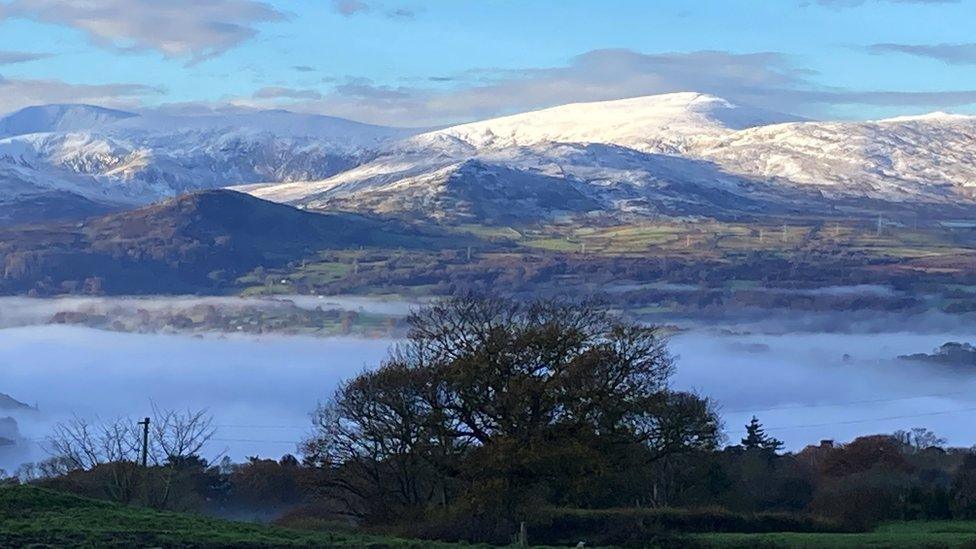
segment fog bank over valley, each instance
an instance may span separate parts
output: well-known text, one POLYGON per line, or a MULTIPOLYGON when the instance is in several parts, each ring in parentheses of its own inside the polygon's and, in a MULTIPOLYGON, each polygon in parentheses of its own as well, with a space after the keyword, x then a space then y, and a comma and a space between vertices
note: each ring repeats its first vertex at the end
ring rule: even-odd
MULTIPOLYGON (((153 403, 162 408, 209 409, 219 430, 205 458, 225 452, 236 461, 250 455, 274 457, 293 452, 309 426, 309 412, 332 392, 338 382, 379 363, 396 339, 385 337, 321 337, 219 333, 199 335, 122 333, 77 326, 47 325, 45 317, 68 307, 111 309, 115 307, 152 308, 275 303, 263 298, 186 298, 106 300, 91 298, 48 300, 4 298, 0 334, 0 391, 39 410, 4 410, 0 415, 14 417, 20 438, 14 446, 0 447, 0 468, 11 470, 24 461, 44 459, 43 442, 53 424, 74 416, 89 418, 143 417, 153 403)), ((942 313, 873 315, 773 314, 726 317, 726 323, 684 319, 670 343, 677 365, 674 387, 694 390, 713 399, 723 417, 730 442, 738 442, 743 426, 754 413, 791 450, 825 439, 845 441, 862 434, 887 432, 918 426, 929 427, 955 444, 969 445, 971 436, 965 418, 976 411, 976 370, 897 359, 901 355, 929 353, 947 341, 976 342, 976 331, 942 313)), ((357 298, 308 297, 292 301, 299 307, 316 307, 323 303, 393 315, 406 315, 413 303, 357 298)))
POLYGON ((248 455, 275 456, 295 452, 297 444, 309 427, 309 415, 318 401, 328 396, 339 380, 353 376, 364 368, 378 364, 393 341, 379 339, 260 336, 193 337, 178 335, 126 334, 64 325, 0 329, 0 391, 38 407, 38 412, 10 413, 18 422, 21 436, 31 441, 0 451, 0 466, 9 470, 21 462, 46 458, 41 445, 54 423, 73 417, 110 419, 149 416, 152 402, 162 408, 210 410, 219 432, 204 456, 209 458, 225 451, 238 461, 248 455))
POLYGON ((237 310, 248 307, 271 309, 293 306, 307 311, 315 309, 353 311, 382 315, 404 316, 420 303, 396 298, 349 296, 278 295, 273 296, 239 297, 235 296, 219 297, 180 296, 126 297, 78 297, 36 298, 10 296, 0 297, 0 328, 48 324, 57 313, 77 313, 81 312, 112 315, 131 315, 141 310, 153 313, 174 313, 198 307, 212 307, 224 310, 237 310))

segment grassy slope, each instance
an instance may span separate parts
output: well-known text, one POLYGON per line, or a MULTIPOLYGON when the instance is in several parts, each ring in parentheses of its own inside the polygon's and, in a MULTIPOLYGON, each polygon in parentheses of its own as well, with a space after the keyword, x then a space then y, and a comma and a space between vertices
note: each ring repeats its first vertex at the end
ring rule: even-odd
POLYGON ((0 487, 0 547, 193 547, 197 548, 264 547, 353 547, 394 548, 449 547, 428 542, 410 541, 343 533, 306 532, 246 523, 240 523, 183 514, 153 511, 148 509, 122 506, 28 486, 0 487))
MULTIPOLYGON (((124 506, 28 486, 0 487, 0 547, 142 547, 245 548, 298 547, 446 548, 456 545, 352 534, 302 531, 124 506)), ((976 521, 933 521, 888 524, 866 534, 810 534, 798 533, 734 534, 722 533, 691 535, 693 539, 711 547, 834 547, 841 548, 874 547, 896 548, 972 546, 976 541, 976 521)))
POLYGON ((800 533, 732 534, 726 533, 704 534, 692 536, 710 547, 724 548, 745 547, 835 548, 859 548, 863 547, 886 548, 964 547, 973 547, 976 542, 976 521, 916 521, 884 525, 872 532, 860 534, 810 534, 800 533))

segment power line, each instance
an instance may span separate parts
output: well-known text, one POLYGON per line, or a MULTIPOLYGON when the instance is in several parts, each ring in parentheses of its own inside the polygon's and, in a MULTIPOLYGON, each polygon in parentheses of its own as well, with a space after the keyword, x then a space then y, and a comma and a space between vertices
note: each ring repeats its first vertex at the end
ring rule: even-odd
MULTIPOLYGON (((777 430, 798 429, 823 427, 869 423, 877 421, 885 421, 917 418, 968 412, 976 412, 976 407, 911 414, 905 414, 871 418, 864 418, 831 422, 825 422, 813 424, 805 424, 764 428, 768 431, 777 430)), ((298 443, 295 441, 272 440, 252 439, 215 439, 210 440, 221 442, 273 443, 292 444, 298 443)), ((880 399, 877 401, 902 400, 909 398, 924 398, 923 397, 906 397, 899 399, 880 399)), ((739 430, 734 432, 744 432, 744 430, 739 430)))
MULTIPOLYGON (((897 415, 871 418, 864 418, 807 424, 784 426, 765 427, 767 431, 776 431, 860 424, 882 421, 886 421, 945 415, 968 412, 976 412, 976 407, 897 415)), ((964 391, 890 398, 861 400, 820 404, 801 405, 760 409, 744 409, 727 411, 723 413, 734 413, 804 409, 859 404, 888 402, 956 395, 964 393, 964 391)), ((227 428, 270 429, 296 429, 307 430, 310 426, 284 425, 256 425, 234 424, 218 424, 214 427, 227 428)), ((298 440, 211 438, 212 442, 257 443, 290 444, 299 444, 298 440)), ((19 440, 40 444, 48 441, 48 438, 25 438, 19 440)), ((746 432, 743 428, 728 433, 746 432)))
POLYGON ((260 429, 307 429, 311 426, 311 422, 307 425, 298 426, 296 425, 245 425, 217 424, 213 427, 224 428, 237 428, 260 429))
POLYGON ((926 398, 933 398, 947 396, 951 396, 971 393, 968 391, 957 391, 953 392, 941 393, 934 394, 874 399, 859 400, 818 404, 812 404, 796 405, 768 408, 755 408, 731 410, 723 410, 724 413, 744 413, 753 412, 776 411, 799 409, 829 407, 862 404, 890 402, 926 398))
POLYGON ((301 441, 289 440, 272 440, 250 439, 233 439, 213 438, 209 441, 218 442, 228 442, 251 443, 269 443, 292 444, 297 444, 301 441))
MULTIPOLYGON (((868 423, 878 421, 884 421, 906 419, 944 415, 967 412, 976 412, 976 407, 912 414, 907 414, 873 418, 868 418, 811 424, 805 424, 788 426, 772 427, 764 427, 766 431, 779 430, 811 428, 868 423)), ((745 432, 744 429, 731 432, 745 432)))

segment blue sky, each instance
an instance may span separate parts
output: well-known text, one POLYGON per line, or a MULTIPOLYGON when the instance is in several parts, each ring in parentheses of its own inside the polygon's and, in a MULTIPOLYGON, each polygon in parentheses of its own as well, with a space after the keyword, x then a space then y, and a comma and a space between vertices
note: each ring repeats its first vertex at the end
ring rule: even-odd
POLYGON ((424 126, 464 121, 576 101, 610 99, 673 91, 704 91, 742 102, 816 118, 869 118, 943 110, 976 114, 976 0, 716 0, 695 2, 660 0, 381 0, 0 0, 0 112, 47 102, 86 102, 115 107, 184 110, 243 108, 281 108, 340 116, 380 124, 424 126))

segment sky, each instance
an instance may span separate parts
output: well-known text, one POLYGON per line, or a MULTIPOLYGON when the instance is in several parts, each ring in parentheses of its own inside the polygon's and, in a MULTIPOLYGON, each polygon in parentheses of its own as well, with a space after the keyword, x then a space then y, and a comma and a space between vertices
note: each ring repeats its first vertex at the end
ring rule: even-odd
POLYGON ((605 100, 679 91, 707 92, 736 102, 818 119, 868 119, 936 111, 976 113, 976 0, 627 0, 131 0, 0 0, 0 113, 44 103, 86 103, 133 110, 157 109, 186 113, 255 108, 277 108, 342 117, 375 124, 420 127, 457 123, 579 101, 605 100))

